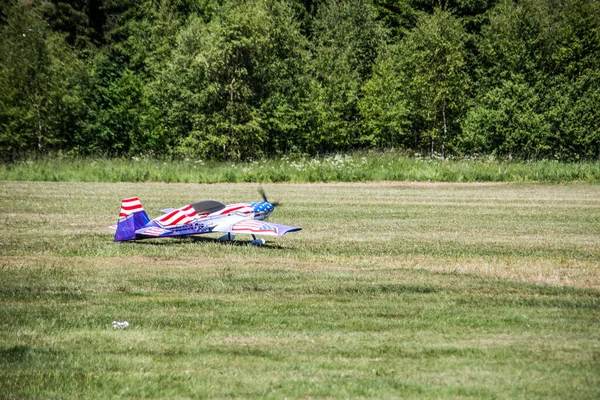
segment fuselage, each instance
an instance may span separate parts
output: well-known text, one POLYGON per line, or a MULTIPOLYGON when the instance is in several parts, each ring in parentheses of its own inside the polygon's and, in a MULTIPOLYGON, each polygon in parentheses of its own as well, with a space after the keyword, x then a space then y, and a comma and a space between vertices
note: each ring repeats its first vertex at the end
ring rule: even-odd
POLYGON ((173 210, 160 217, 151 220, 146 226, 154 226, 171 230, 184 230, 193 227, 198 231, 210 232, 214 227, 220 224, 227 224, 228 221, 235 222, 245 219, 263 221, 273 212, 274 207, 270 202, 261 201, 263 202, 239 203, 225 205, 224 209, 209 213, 197 212, 191 205, 173 210))

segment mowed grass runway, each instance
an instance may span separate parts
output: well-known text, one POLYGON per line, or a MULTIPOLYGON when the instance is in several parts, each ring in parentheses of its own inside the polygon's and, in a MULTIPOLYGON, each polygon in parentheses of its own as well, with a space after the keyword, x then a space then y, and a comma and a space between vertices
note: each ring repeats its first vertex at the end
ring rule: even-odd
POLYGON ((263 248, 248 246, 249 237, 239 236, 236 245, 219 243, 210 238, 161 239, 130 243, 114 243, 108 225, 115 224, 122 198, 137 195, 152 218, 160 208, 181 206, 204 198, 230 202, 259 200, 255 185, 7 182, 0 182, 0 398, 346 398, 469 398, 600 398, 600 186, 578 184, 560 185, 512 184, 348 184, 266 185, 271 199, 285 202, 270 218, 275 222, 303 227, 302 231, 269 241, 263 248), (113 330, 112 321, 129 321, 129 328, 113 330))

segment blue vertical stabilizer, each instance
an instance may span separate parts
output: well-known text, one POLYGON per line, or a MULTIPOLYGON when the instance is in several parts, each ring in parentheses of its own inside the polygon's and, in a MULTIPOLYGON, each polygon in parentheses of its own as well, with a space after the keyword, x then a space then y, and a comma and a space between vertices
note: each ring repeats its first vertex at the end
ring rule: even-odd
POLYGON ((137 197, 125 199, 122 201, 117 230, 115 236, 114 242, 132 240, 136 238, 135 231, 146 226, 150 220, 141 203, 137 197))

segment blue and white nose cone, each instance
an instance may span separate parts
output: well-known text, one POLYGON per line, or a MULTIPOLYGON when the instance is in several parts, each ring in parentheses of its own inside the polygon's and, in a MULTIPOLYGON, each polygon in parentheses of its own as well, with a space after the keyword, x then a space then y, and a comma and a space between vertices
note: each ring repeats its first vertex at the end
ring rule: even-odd
POLYGON ((262 220, 266 218, 273 212, 274 208, 274 207, 271 203, 263 201, 264 202, 256 202, 250 203, 254 210, 255 215, 255 219, 262 220))

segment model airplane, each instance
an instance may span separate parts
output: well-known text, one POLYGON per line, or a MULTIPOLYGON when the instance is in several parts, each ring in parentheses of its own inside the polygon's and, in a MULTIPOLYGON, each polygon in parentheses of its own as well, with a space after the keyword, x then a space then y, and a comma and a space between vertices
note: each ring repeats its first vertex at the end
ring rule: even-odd
POLYGON ((115 241, 123 241, 202 234, 214 232, 226 233, 218 239, 230 241, 235 238, 235 234, 250 234, 252 238, 251 244, 260 245, 264 244, 265 240, 261 238, 257 239, 255 235, 281 236, 287 233, 301 230, 302 228, 270 223, 264 221, 274 210, 278 203, 270 203, 262 190, 263 201, 246 203, 239 203, 227 205, 213 200, 200 201, 177 209, 171 208, 159 210, 165 214, 151 221, 137 196, 122 200, 118 224, 112 228, 116 228, 115 241))

